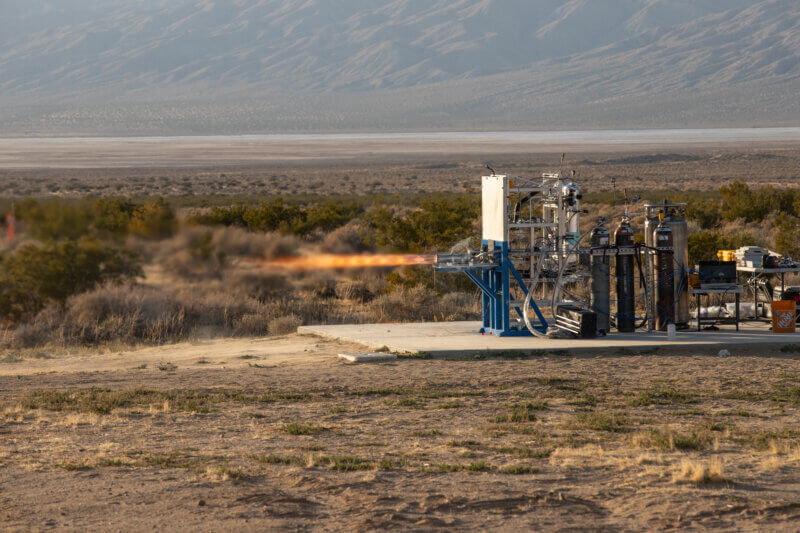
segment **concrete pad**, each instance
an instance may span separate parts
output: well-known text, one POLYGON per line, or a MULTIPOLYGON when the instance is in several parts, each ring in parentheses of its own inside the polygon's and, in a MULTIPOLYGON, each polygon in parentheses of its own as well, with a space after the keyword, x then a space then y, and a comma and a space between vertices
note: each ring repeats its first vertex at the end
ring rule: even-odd
POLYGON ((677 332, 677 340, 668 342, 666 332, 616 333, 594 339, 552 339, 532 337, 500 337, 478 333, 482 323, 476 321, 461 322, 303 326, 297 332, 359 343, 372 349, 385 348, 395 352, 406 353, 424 352, 436 356, 463 356, 490 352, 517 351, 527 352, 588 351, 612 349, 617 353, 627 350, 640 351, 654 348, 705 347, 705 351, 725 349, 731 350, 737 346, 747 346, 752 351, 753 345, 778 346, 800 342, 800 333, 788 334, 773 334, 766 323, 744 323, 738 333, 733 326, 720 326, 719 331, 703 331, 689 330, 677 332))
POLYGON ((392 353, 380 352, 368 352, 364 353, 342 353, 338 354, 339 358, 351 363, 379 362, 384 361, 388 361, 397 359, 396 355, 392 353))

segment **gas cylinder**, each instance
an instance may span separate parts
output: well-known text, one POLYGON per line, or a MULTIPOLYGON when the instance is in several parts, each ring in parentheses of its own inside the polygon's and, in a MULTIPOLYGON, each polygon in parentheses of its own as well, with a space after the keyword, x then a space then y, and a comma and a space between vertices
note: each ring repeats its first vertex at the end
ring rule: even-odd
POLYGON ((667 222, 662 222, 656 229, 654 233, 655 263, 655 285, 656 329, 666 332, 668 324, 675 322, 675 279, 673 233, 667 222))
POLYGON ((634 272, 634 235, 630 225, 630 218, 625 215, 614 233, 614 243, 617 248, 616 267, 616 281, 617 297, 616 324, 618 332, 635 332, 635 295, 634 272))
MULTIPOLYGON (((668 203, 665 199, 663 203, 645 204, 646 218, 644 227, 645 243, 649 247, 655 247, 654 233, 659 224, 663 221, 672 230, 673 238, 674 282, 675 294, 674 319, 677 329, 687 329, 690 318, 689 314, 688 249, 688 229, 687 222, 683 214, 686 207, 685 203, 668 203)), ((650 312, 655 315, 655 301, 650 312)), ((654 271, 647 275, 654 279, 654 271)))
POLYGON ((610 244, 610 233, 601 220, 592 231, 590 240, 593 253, 591 260, 591 308, 597 315, 597 330, 599 334, 607 334, 610 330, 610 258, 607 254, 597 255, 601 250, 605 252, 610 244))

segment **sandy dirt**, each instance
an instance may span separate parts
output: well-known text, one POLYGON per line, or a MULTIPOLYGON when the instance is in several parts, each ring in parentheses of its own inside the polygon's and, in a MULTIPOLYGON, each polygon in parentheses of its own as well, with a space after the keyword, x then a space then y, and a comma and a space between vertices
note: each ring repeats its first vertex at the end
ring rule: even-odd
POLYGON ((500 134, 429 134, 341 136, 263 136, 179 137, 151 138, 0 138, 0 169, 56 168, 60 169, 89 168, 181 167, 247 165, 270 163, 307 163, 337 161, 367 161, 389 157, 460 156, 479 154, 532 154, 634 152, 646 151, 727 148, 741 149, 795 147, 800 140, 799 130, 786 134, 763 137, 731 136, 717 136, 699 133, 665 138, 632 135, 616 138, 612 135, 586 140, 585 135, 526 138, 524 133, 507 132, 500 134))
POLYGON ((546 153, 507 154, 474 152, 455 155, 442 153, 406 155, 366 154, 354 161, 305 159, 292 162, 271 161, 244 165, 222 161, 201 166, 200 159, 187 158, 181 161, 189 166, 154 166, 155 162, 143 156, 143 164, 130 168, 114 167, 115 161, 109 159, 107 168, 39 168, 50 155, 44 152, 42 161, 33 156, 25 159, 31 163, 27 169, 4 168, 0 163, 0 185, 6 197, 49 196, 83 198, 87 196, 163 196, 181 198, 193 205, 204 202, 215 204, 230 202, 230 198, 253 201, 264 195, 311 195, 417 194, 437 191, 474 192, 489 162, 499 172, 530 177, 559 169, 561 152, 567 151, 566 168, 575 171, 584 190, 590 192, 627 190, 631 193, 654 189, 687 190, 714 190, 734 180, 743 180, 752 185, 792 186, 800 180, 800 151, 795 147, 690 149, 675 151, 662 148, 651 151, 601 153, 557 147, 546 153))
POLYGON ((183 368, 187 367, 208 365, 225 369, 272 366, 287 363, 293 364, 319 362, 328 359, 335 350, 363 350, 363 346, 305 336, 222 339, 208 339, 156 347, 147 347, 117 351, 111 346, 100 349, 73 348, 51 354, 42 350, 31 350, 21 355, 7 354, 0 364, 0 376, 29 375, 45 373, 121 371, 175 365, 183 368))
POLYGON ((56 529, 77 530, 270 530, 281 529, 352 530, 598 529, 629 530, 796 530, 800 521, 800 446, 800 359, 790 350, 719 357, 632 355, 610 351, 600 355, 559 355, 516 360, 484 359, 457 361, 402 359, 392 363, 345 365, 335 355, 355 347, 310 337, 289 336, 277 339, 221 340, 107 354, 68 355, 0 364, 0 522, 6 530, 56 529))

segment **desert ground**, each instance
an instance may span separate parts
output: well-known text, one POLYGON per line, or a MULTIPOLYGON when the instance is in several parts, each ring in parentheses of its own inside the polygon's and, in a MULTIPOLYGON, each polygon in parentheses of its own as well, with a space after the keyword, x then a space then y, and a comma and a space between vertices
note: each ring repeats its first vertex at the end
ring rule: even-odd
MULTIPOLYGON (((336 354, 364 350, 363 346, 292 334, 268 337, 206 338, 160 346, 114 344, 8 349, 0 353, 0 520, 3 530, 359 530, 527 530, 797 530, 800 519, 800 346, 754 347, 723 357, 697 351, 598 349, 592 353, 560 351, 524 358, 484 357, 447 360, 406 355, 391 363, 347 365, 336 354)), ((248 160, 234 154, 217 164, 213 154, 190 165, 175 164, 197 152, 86 161, 70 155, 59 167, 59 155, 11 154, 19 164, 0 164, 3 201, 29 196, 84 197, 88 195, 163 196, 211 205, 274 194, 414 193, 476 190, 486 162, 499 171, 530 176, 559 167, 560 147, 547 154, 515 152, 383 154, 354 158, 248 160)), ((575 168, 585 191, 712 190, 739 178, 753 185, 796 186, 800 177, 800 151, 795 145, 655 147, 623 151, 576 149, 567 153, 567 168, 575 168)), ((144 286, 172 287, 177 282, 151 274, 144 286)))
POLYGON ((535 529, 683 530, 687 529, 796 530, 800 512, 797 500, 800 421, 800 361, 793 345, 767 352, 736 353, 729 357, 607 351, 516 359, 447 360, 403 358, 391 363, 348 365, 337 361, 337 353, 359 348, 334 341, 292 335, 270 339, 224 340, 112 354, 42 354, 34 361, 5 361, 0 367, 0 485, 0 518, 6 530, 55 529, 142 530, 156 528, 204 530, 375 530, 389 527, 414 530, 535 529))
MULTIPOLYGON (((92 167, 88 161, 80 168, 48 167, 48 160, 32 160, 30 169, 0 165, 0 185, 6 198, 45 195, 61 197, 84 197, 88 195, 163 196, 186 199, 193 204, 199 198, 211 204, 259 195, 402 194, 436 191, 477 191, 488 163, 498 172, 533 177, 560 168, 560 149, 545 154, 492 152, 456 155, 444 153, 440 154, 381 155, 350 160, 335 159, 261 162, 243 165, 240 161, 225 165, 159 166, 150 158, 132 167, 92 167)), ((746 148, 723 145, 711 148, 693 147, 675 151, 661 149, 610 153, 579 149, 567 153, 563 168, 576 170, 577 178, 585 191, 592 192, 629 189, 633 193, 648 190, 714 190, 734 180, 742 180, 752 185, 792 186, 800 181, 800 151, 795 147, 746 148)))

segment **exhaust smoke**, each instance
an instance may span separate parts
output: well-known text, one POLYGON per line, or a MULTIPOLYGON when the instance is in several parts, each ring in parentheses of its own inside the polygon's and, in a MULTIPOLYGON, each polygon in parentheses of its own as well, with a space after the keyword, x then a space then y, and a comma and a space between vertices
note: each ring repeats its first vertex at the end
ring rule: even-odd
POLYGON ((372 268, 423 265, 435 263, 435 255, 395 254, 373 254, 369 255, 359 254, 317 254, 315 255, 272 258, 262 263, 263 266, 294 270, 338 269, 355 268, 372 268))

